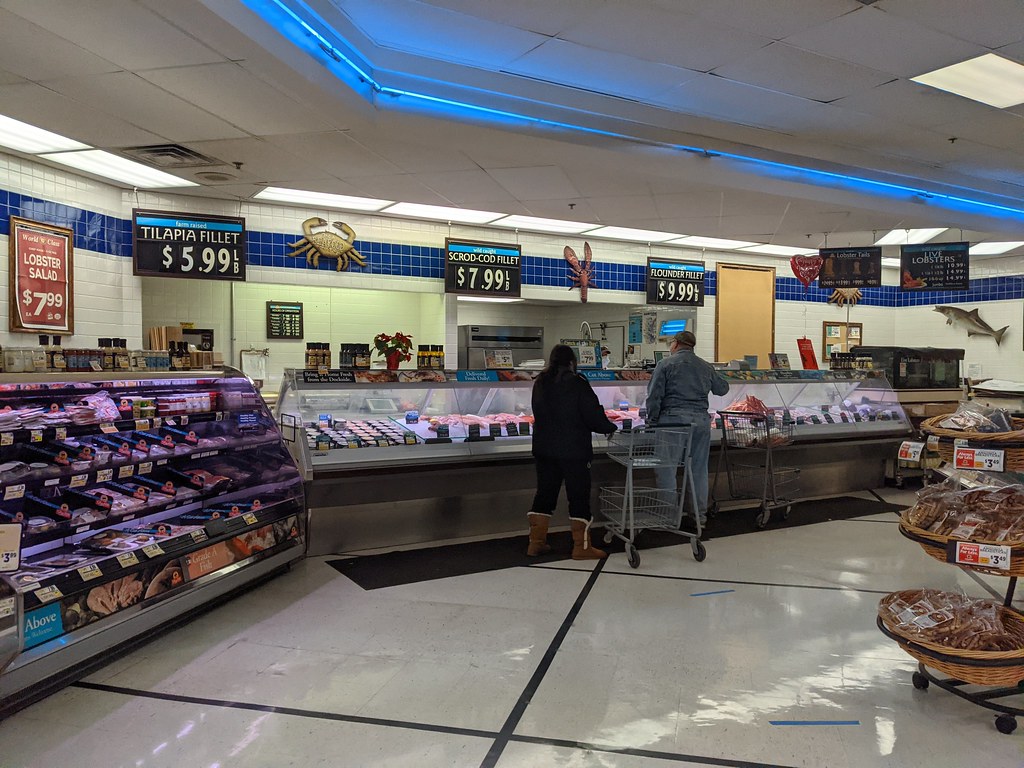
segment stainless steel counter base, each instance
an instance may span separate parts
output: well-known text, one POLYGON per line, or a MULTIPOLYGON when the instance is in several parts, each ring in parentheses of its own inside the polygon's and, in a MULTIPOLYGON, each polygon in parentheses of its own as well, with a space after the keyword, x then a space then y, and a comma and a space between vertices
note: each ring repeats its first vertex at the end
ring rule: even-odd
MULTIPOLYGON (((500 536, 526 532, 526 517, 535 491, 535 475, 531 458, 505 458, 499 462, 450 464, 406 469, 318 472, 307 488, 307 498, 310 509, 309 555, 320 555, 425 543, 477 536, 500 536)), ((895 455, 902 437, 798 444, 775 451, 776 464, 801 467, 798 498, 831 495, 876 488, 884 484, 886 459, 895 455)), ((593 464, 594 504, 596 509, 598 488, 602 485, 622 485, 622 467, 599 455, 593 464)), ((552 524, 568 525, 564 496, 552 524)), ((728 501, 728 488, 722 476, 715 490, 717 499, 728 501)), ((713 446, 709 466, 713 476, 719 450, 713 446)))

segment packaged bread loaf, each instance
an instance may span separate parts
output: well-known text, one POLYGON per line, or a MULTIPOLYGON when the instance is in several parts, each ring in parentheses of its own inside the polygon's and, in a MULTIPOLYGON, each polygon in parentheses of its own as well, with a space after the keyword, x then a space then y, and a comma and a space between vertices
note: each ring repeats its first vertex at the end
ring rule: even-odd
POLYGON ((1007 611, 1002 611, 999 603, 986 599, 971 598, 961 593, 924 589, 896 592, 886 596, 879 602, 879 614, 885 624, 896 633, 910 640, 925 641, 954 649, 984 651, 1007 651, 1024 650, 1024 622, 1006 621, 1007 611))

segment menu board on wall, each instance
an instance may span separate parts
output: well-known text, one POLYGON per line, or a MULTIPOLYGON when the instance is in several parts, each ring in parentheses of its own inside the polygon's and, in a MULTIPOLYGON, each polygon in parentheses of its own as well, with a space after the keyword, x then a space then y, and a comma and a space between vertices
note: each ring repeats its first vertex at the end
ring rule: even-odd
POLYGON ((820 288, 847 288, 880 287, 882 270, 881 263, 883 249, 879 246, 858 248, 827 248, 818 250, 823 261, 818 278, 820 288))
POLYGON ((704 290, 705 266, 703 262, 689 262, 648 258, 646 284, 647 304, 664 304, 678 306, 704 306, 704 290))
POLYGON ((521 297, 521 249, 519 245, 479 242, 458 241, 446 238, 445 292, 455 294, 506 297, 521 297))
POLYGON ((74 309, 73 230, 12 216, 10 220, 9 253, 9 331, 42 333, 71 336, 74 332, 74 309))
POLYGON ((246 235, 244 218, 209 215, 133 209, 133 262, 135 275, 212 280, 246 281, 246 235))
POLYGON ((268 339, 303 339, 304 334, 303 321, 303 304, 299 302, 281 302, 267 301, 266 306, 266 335, 268 339))
POLYGON ((969 242, 964 242, 905 245, 901 245, 900 288, 904 291, 953 290, 969 290, 969 242))

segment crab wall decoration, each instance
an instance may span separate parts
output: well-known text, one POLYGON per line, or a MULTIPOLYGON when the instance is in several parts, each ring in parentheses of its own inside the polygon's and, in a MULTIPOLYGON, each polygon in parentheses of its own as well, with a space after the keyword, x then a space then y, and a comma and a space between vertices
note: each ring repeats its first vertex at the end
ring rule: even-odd
POLYGON ((861 291, 857 288, 836 288, 828 299, 828 303, 833 303, 841 307, 848 303, 852 306, 857 304, 862 297, 861 291))
POLYGON ((362 256, 354 247, 355 231, 344 222, 335 222, 331 224, 319 217, 313 217, 303 221, 302 228, 305 236, 296 242, 287 244, 294 250, 287 254, 290 258, 305 256, 308 264, 318 267, 320 257, 337 259, 337 271, 347 270, 350 260, 361 266, 367 266, 362 256))
POLYGON ((569 287, 569 291, 579 286, 581 302, 586 304, 588 287, 595 283, 593 276, 592 257, 592 251, 589 243, 584 241, 584 260, 581 265, 573 248, 569 246, 564 247, 563 255, 570 267, 569 278, 573 284, 569 287))

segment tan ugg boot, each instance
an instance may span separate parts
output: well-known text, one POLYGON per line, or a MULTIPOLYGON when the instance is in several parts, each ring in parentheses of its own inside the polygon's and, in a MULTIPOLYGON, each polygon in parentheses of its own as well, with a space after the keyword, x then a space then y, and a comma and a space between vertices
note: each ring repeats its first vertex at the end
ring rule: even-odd
POLYGON ((590 545, 589 529, 590 525, 589 521, 575 518, 570 518, 571 530, 573 542, 572 559, 577 560, 600 559, 607 557, 607 553, 590 545))
POLYGON ((545 515, 540 513, 528 512, 529 530, 529 543, 527 553, 528 556, 538 556, 550 552, 551 548, 546 542, 547 535, 550 519, 550 515, 545 515))

